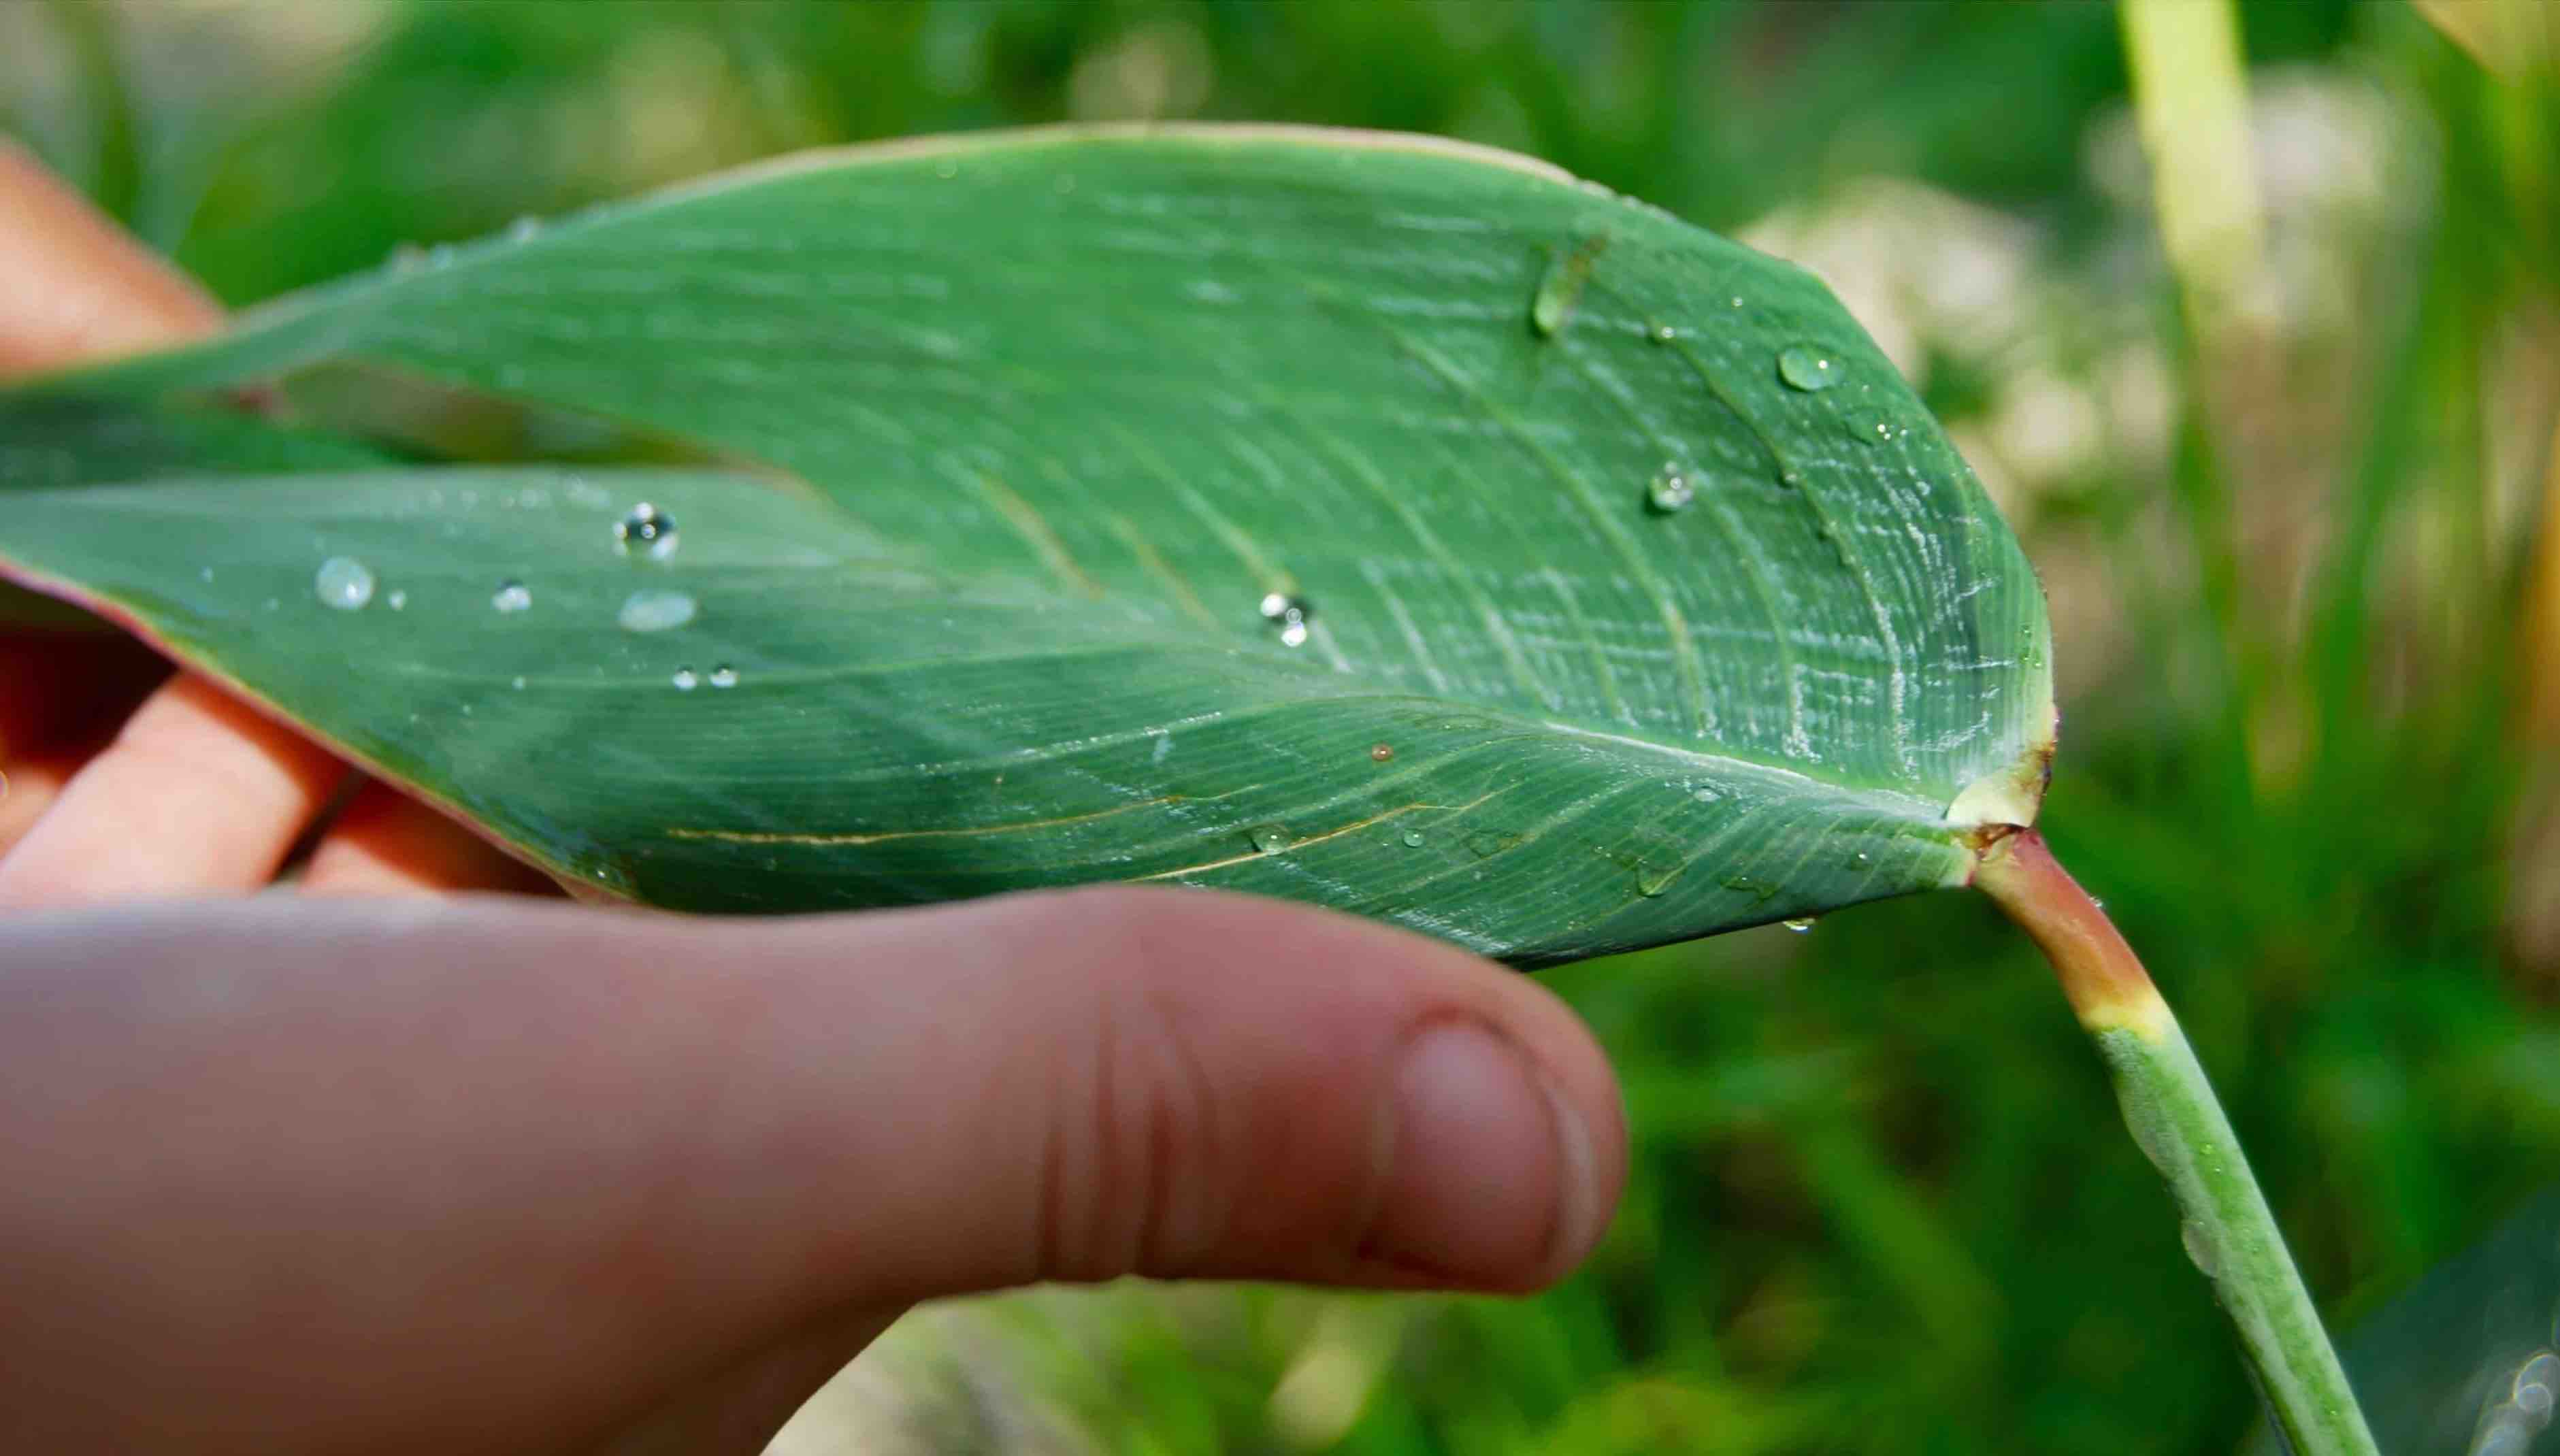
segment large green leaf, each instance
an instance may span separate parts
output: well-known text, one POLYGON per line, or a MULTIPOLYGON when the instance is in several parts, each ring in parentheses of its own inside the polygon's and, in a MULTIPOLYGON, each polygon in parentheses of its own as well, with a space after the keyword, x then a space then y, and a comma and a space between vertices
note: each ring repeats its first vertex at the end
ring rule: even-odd
POLYGON ((732 911, 910 901, 1096 880, 1143 879, 1275 892, 1400 920, 1526 964, 1639 946, 1962 880, 1973 826, 2031 817, 2052 730, 2045 620, 2034 577, 1976 481, 1893 370, 1823 286, 1799 270, 1521 159, 1417 139, 1247 128, 1009 134, 795 159, 272 304, 213 344, 49 382, 0 404, 0 435, 24 440, 64 399, 161 401, 349 361, 685 439, 701 468, 417 466, 323 475, 201 474, 23 491, 0 517, 0 552, 25 578, 101 605, 563 874, 672 906, 732 911), (645 499, 681 527, 666 558, 620 549, 613 525, 645 499), (364 563, 379 586, 359 610, 324 605, 314 574, 332 557, 364 563), (618 626, 633 592, 684 592, 697 612, 663 631, 618 626), (532 605, 492 606, 511 581, 532 605))

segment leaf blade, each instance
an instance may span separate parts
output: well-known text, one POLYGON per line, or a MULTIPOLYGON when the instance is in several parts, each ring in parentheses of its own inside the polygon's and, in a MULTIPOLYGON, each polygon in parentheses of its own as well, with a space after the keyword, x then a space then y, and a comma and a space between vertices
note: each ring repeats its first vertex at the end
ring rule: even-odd
MULTIPOLYGON (((241 338, 55 386, 149 393, 256 379, 290 363, 350 357, 652 426, 791 472, 817 492, 783 523, 720 476, 667 475, 697 525, 817 538, 933 586, 892 602, 1002 600, 1012 640, 1045 645, 1008 670, 928 657, 944 680, 1016 705, 1018 720, 984 728, 992 754, 1057 741, 1076 711, 1154 752, 1151 727, 1257 709, 1185 759, 1048 771, 1016 817, 1052 826, 1049 852, 1008 880, 990 822, 940 823, 931 794, 904 798, 906 818, 702 822, 708 833, 837 835, 829 860, 866 863, 875 898, 1150 875, 1282 892, 1407 920, 1523 961, 1568 958, 1943 883, 1970 862, 1948 807, 2050 744, 2041 598, 2012 539, 1890 367, 1811 278, 1638 206, 1511 165, 1305 136, 1067 132, 799 166, 599 214, 525 243, 468 249, 442 270, 359 281, 274 310, 241 338), (1290 785, 1242 824, 1158 826, 1188 857, 1163 865, 1124 830, 1249 784, 1190 767, 1261 762, 1290 785), (1417 881, 1399 821, 1498 806, 1517 842, 1417 881), (1556 257, 1586 257, 1570 319, 1541 335, 1531 302, 1556 257), (1269 594, 1310 606, 1305 649, 1279 647, 1256 607, 1269 594), (1775 363, 1792 346, 1817 347, 1846 378, 1801 390, 1775 363), (1668 464, 1700 484, 1689 510, 1648 512, 1646 486, 1668 464), (1652 812, 1682 773, 1718 797, 1652 812), (1374 786, 1430 762, 1405 810, 1374 786), (1669 891, 1711 858, 1715 893, 1669 891), (1302 847, 1276 856, 1250 842, 1260 824, 1302 847)), ((775 840, 695 839, 725 847, 730 909, 794 882, 775 840)), ((916 610, 883 619, 837 593, 773 599, 836 617, 823 650, 860 659, 847 622, 942 643, 916 610)), ((93 580, 118 570, 106 546, 61 571, 13 525, 0 542, 26 568, 93 580)), ((770 640, 817 652, 772 614, 751 615, 770 640)), ((924 764, 922 731, 879 734, 924 764)), ((844 868, 808 902, 848 902, 844 868)), ((962 722, 969 703, 909 684, 962 722)), ((63 494, 18 519, 77 510, 63 494)), ((551 571, 587 550, 562 537, 551 571)))

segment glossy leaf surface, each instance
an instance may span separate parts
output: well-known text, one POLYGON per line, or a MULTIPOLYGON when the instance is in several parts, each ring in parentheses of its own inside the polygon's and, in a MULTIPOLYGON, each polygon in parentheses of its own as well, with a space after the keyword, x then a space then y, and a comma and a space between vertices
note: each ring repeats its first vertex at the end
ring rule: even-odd
POLYGON ((2013 540, 1925 411, 1829 292, 1799 270, 1519 159, 1406 139, 1239 129, 1034 133, 880 148, 765 168, 282 301, 209 346, 50 382, 0 404, 8 448, 32 448, 67 399, 155 402, 352 360, 687 441, 701 468, 421 466, 246 475, 229 454, 193 472, 20 490, 0 527, 0 552, 20 574, 123 616, 565 875, 680 908, 753 910, 913 901, 1097 880, 1152 880, 1274 892, 1399 920, 1531 965, 1694 935, 1961 879, 1972 823, 2031 816, 2052 726, 2042 599, 2013 540), (314 575, 332 558, 363 563, 376 590, 354 610, 325 604, 314 575), (614 529, 643 500, 677 525, 672 554, 629 550, 614 529), (682 593, 691 615, 632 629, 633 594, 682 593))

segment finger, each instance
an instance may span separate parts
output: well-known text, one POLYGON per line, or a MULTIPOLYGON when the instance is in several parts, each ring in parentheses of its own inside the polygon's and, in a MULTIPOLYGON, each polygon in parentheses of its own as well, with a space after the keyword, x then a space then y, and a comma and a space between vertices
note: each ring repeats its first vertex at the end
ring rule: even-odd
POLYGON ((16 760, 0 770, 0 861, 4 861, 13 846, 29 832, 87 756, 75 752, 47 754, 16 760))
POLYGON ((105 357, 178 342, 212 331, 221 321, 219 306, 44 169, 20 147, 0 139, 0 376, 49 368, 86 358, 105 357))
POLYGON ((165 662, 135 640, 103 633, 50 633, 0 637, 0 766, 72 739, 87 736, 111 718, 127 713, 168 670, 165 662))
POLYGON ((360 787, 322 837, 299 884, 306 892, 342 895, 395 895, 479 890, 553 896, 560 892, 551 878, 513 859, 443 815, 376 780, 360 787))
POLYGON ((264 886, 344 773, 333 757, 193 674, 178 677, 147 700, 107 747, 78 772, 0 865, 0 908, 77 904, 110 899, 248 890, 264 886))
POLYGON ((1534 983, 1411 934, 1297 906, 1197 892, 1113 890, 755 925, 481 900, 244 902, 23 917, 0 942, 0 1135, 20 1197, 0 1204, 0 1430, 17 1420, 34 1448, 120 1447, 183 1431, 200 1446, 382 1445, 386 1430, 425 1449, 522 1449, 602 1433, 830 1312, 1041 1277, 1203 1274, 1520 1289, 1555 1276, 1591 1245, 1624 1168, 1611 1079, 1579 1023, 1534 983))

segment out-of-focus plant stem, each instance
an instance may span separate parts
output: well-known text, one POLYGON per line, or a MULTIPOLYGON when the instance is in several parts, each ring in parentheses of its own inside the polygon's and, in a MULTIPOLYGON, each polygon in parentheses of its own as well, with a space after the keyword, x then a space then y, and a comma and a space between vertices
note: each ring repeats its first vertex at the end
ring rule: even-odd
POLYGON ((2184 1218, 2183 1240, 2231 1319, 2276 1422, 2296 1456, 2377 1456, 2377 1448, 2313 1304, 2218 1100, 2169 1009, 2113 923, 2052 856, 2037 833, 2026 829, 1988 848, 1974 881, 2036 941, 2051 962, 2076 1013, 2108 1063, 2128 1127, 2137 1143, 2164 1177, 2184 1218))

